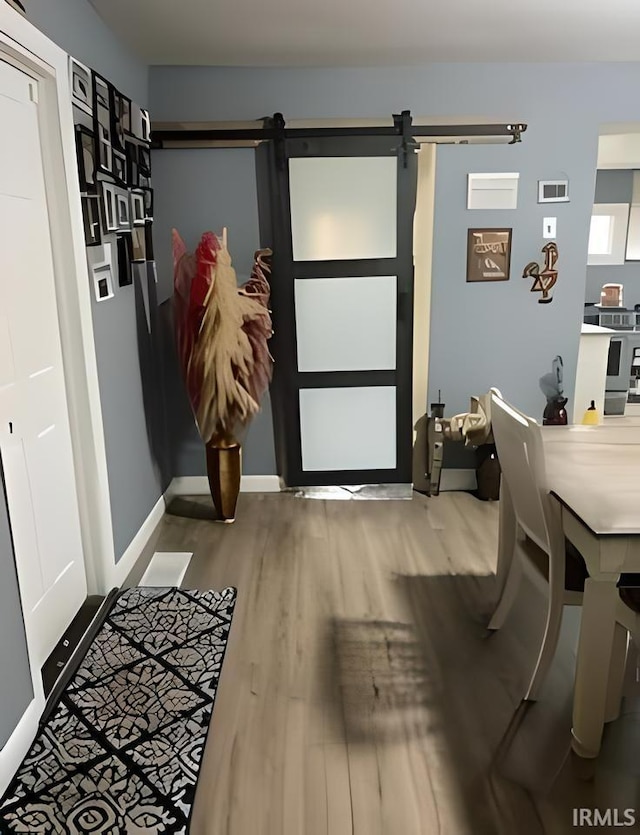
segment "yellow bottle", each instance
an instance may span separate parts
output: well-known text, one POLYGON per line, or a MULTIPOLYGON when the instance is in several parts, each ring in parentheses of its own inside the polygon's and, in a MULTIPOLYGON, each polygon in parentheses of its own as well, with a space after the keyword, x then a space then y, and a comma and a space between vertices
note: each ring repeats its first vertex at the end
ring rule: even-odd
POLYGON ((595 401, 591 400, 589 408, 585 412, 582 421, 582 425, 599 425, 600 421, 599 414, 597 410, 595 405, 595 401))

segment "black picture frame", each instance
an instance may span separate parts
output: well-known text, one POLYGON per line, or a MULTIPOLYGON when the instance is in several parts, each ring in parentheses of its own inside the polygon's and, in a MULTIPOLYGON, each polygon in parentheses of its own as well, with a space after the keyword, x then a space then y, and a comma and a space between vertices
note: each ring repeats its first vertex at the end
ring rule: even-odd
POLYGON ((81 194, 97 194, 98 188, 98 183, 96 175, 96 147, 95 134, 83 125, 77 125, 75 129, 76 135, 76 152, 81 194))
POLYGON ((130 234, 117 235, 117 253, 118 275, 118 282, 120 287, 128 286, 133 283, 132 266, 131 268, 132 256, 132 243, 130 234))
POLYGON ((103 78, 93 71, 92 75, 93 83, 93 112, 94 131, 96 142, 96 151, 97 169, 105 173, 112 174, 112 150, 113 146, 112 131, 112 86, 103 78))
POLYGON ((131 101, 112 86, 110 84, 110 111, 111 123, 112 145, 122 153, 126 152, 127 137, 131 135, 131 101))
POLYGON ((98 246, 102 243, 100 209, 100 201, 98 195, 85 195, 81 196, 84 229, 85 245, 88 247, 98 246))
POLYGON ((145 212, 145 218, 148 220, 153 220, 154 216, 154 192, 152 188, 149 187, 139 188, 139 192, 143 194, 144 198, 145 212))
POLYGON ((112 148, 112 175, 118 184, 124 187, 128 186, 128 172, 127 159, 124 153, 122 153, 112 148))
POLYGON ((151 175, 151 151, 149 146, 145 145, 138 145, 138 163, 140 172, 149 179, 151 175))
POLYGON ((125 151, 126 151, 127 167, 127 182, 130 188, 137 188, 139 185, 139 167, 138 146, 133 142, 127 140, 125 151))
POLYGON ((153 236, 153 221, 147 220, 145 223, 145 237, 146 257, 147 261, 154 261, 155 259, 154 255, 153 236))
POLYGON ((93 116, 93 80, 92 71, 83 64, 72 57, 69 57, 69 76, 72 100, 72 104, 88 115, 93 116))

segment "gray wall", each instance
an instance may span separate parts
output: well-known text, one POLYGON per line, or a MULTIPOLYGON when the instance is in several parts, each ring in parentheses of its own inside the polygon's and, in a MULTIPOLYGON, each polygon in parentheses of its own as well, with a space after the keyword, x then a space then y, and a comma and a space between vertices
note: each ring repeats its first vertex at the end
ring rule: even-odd
MULTIPOLYGON (((254 251, 259 247, 259 236, 254 153, 253 149, 208 149, 204 150, 170 150, 153 152, 153 160, 155 253, 158 267, 158 292, 161 300, 170 299, 173 285, 173 273, 171 247, 171 228, 176 227, 192 252, 202 233, 207 230, 219 231, 227 225, 229 246, 239 283, 248 280, 252 268, 254 251)), ((206 475, 204 448, 195 425, 186 395, 175 351, 170 301, 166 301, 162 311, 166 396, 172 474, 176 476, 206 475)), ((248 475, 275 474, 275 455, 270 403, 268 393, 262 403, 262 410, 251 423, 243 443, 243 474, 248 475)))
POLYGON ((88 0, 24 0, 28 19, 64 50, 97 71, 139 104, 145 107, 148 97, 148 67, 134 56, 103 21, 88 0))
POLYGON ((4 746, 33 697, 33 692, 27 650, 12 543, 8 518, 1 463, 0 464, 0 659, 0 750, 4 746))
MULTIPOLYGON (((141 355, 146 337, 141 327, 140 304, 135 285, 119 288, 114 274, 116 298, 97 304, 93 298, 93 320, 107 459, 116 561, 119 560, 160 496, 167 480, 160 457, 162 445, 153 436, 163 419, 161 403, 152 409, 159 414, 149 414, 149 404, 157 403, 156 392, 149 392, 159 381, 144 378, 141 366, 146 369, 149 363, 141 355)), ((106 25, 87 0, 29 0, 27 6, 29 19, 66 51, 97 71, 138 104, 148 106, 148 67, 131 54, 106 25)), ((93 248, 91 255, 96 257, 98 248, 93 248)))
POLYGON ((286 118, 382 117, 409 107, 416 117, 465 117, 473 123, 485 119, 520 120, 530 124, 520 146, 448 146, 439 148, 437 172, 430 369, 428 402, 442 390, 449 414, 467 409, 469 395, 497 385, 523 409, 540 418, 545 402, 537 381, 550 369, 553 356, 562 354, 565 366, 565 394, 572 397, 585 287, 588 228, 594 193, 599 123, 636 119, 634 103, 640 79, 640 64, 529 64, 431 65, 420 68, 318 69, 152 67, 150 78, 151 109, 157 121, 251 119, 282 110, 286 118), (512 226, 513 232, 511 281, 473 285, 465 282, 466 231, 469 227, 512 226), (468 172, 520 171, 519 208, 512 212, 472 212, 466 210, 466 180, 468 172), (541 260, 543 216, 558 217, 559 279, 551 305, 540 305, 521 274, 527 262, 541 260), (537 180, 569 178, 572 202, 565 204, 537 204, 537 180))
MULTIPOLYGON (((598 303, 602 286, 606 283, 622 283, 624 287, 624 305, 631 308, 636 304, 640 304, 640 262, 632 261, 621 265, 603 266, 588 266, 587 271, 587 279, 585 293, 585 301, 598 303)), ((613 170, 599 170, 597 173, 594 203, 631 203, 633 190, 633 171, 626 169, 613 170)))

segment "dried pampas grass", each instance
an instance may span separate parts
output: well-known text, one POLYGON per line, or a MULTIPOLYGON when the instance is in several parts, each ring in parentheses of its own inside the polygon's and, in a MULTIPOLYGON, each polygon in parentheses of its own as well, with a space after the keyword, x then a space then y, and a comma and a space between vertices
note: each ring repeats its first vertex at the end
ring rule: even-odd
POLYGON ((188 254, 185 246, 177 231, 173 229, 174 263, 174 307, 178 348, 191 404, 201 436, 206 443, 214 439, 232 438, 238 427, 245 424, 259 411, 261 399, 271 379, 273 361, 267 346, 272 330, 268 305, 270 290, 268 282, 270 249, 257 251, 251 278, 243 287, 237 287, 236 275, 225 242, 209 232, 204 234, 194 256, 188 254))

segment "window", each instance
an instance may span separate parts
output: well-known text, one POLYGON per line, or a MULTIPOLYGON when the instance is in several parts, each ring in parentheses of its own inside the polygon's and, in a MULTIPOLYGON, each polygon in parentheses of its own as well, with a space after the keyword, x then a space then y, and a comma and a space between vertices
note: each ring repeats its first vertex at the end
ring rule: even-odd
POLYGON ((629 210, 629 204, 595 204, 592 213, 588 249, 588 265, 605 265, 624 264, 629 210))

